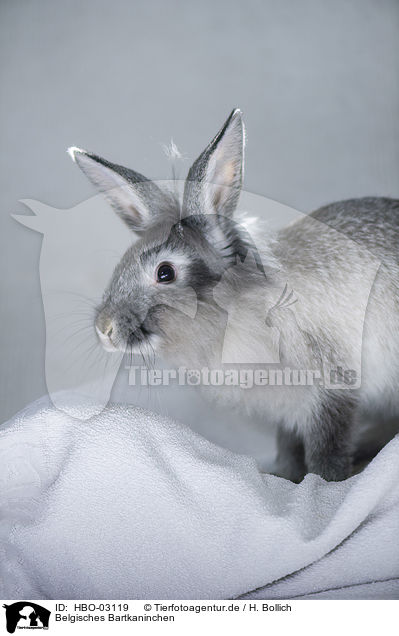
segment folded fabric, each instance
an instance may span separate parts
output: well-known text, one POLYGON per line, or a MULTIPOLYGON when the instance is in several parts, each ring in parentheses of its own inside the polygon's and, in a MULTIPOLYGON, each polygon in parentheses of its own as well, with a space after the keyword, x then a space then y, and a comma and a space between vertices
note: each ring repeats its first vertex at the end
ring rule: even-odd
POLYGON ((341 483, 326 483, 317 475, 308 475, 300 485, 259 472, 254 460, 218 447, 179 423, 135 407, 111 406, 87 422, 51 408, 46 400, 37 401, 0 428, 0 598, 120 599, 149 598, 173 599, 266 598, 399 598, 399 437, 394 438, 361 473, 341 483))

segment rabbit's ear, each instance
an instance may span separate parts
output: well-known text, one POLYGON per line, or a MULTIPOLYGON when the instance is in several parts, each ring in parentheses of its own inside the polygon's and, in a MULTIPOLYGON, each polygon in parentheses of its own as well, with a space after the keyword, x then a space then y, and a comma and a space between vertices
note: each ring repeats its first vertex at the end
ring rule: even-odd
POLYGON ((140 174, 122 166, 109 162, 96 155, 75 147, 67 149, 71 157, 79 166, 89 179, 104 196, 124 222, 136 233, 144 230, 153 223, 155 218, 165 204, 166 193, 162 192, 155 183, 140 174))
POLYGON ((236 208, 241 190, 243 175, 243 161, 245 134, 241 111, 235 108, 222 128, 191 167, 188 174, 185 186, 183 206, 185 214, 213 213, 231 216, 236 208))

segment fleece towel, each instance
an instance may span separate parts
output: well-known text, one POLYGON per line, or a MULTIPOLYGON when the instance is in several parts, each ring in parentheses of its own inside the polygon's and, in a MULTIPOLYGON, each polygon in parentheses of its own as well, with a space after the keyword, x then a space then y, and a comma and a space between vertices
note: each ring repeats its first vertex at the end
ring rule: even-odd
POLYGON ((112 405, 88 422, 61 412, 39 400, 0 428, 0 598, 120 599, 143 598, 179 599, 262 598, 399 598, 399 437, 393 439, 361 473, 341 483, 329 483, 310 473, 299 486, 277 477, 260 473, 254 460, 216 446, 179 423, 138 408, 112 405))

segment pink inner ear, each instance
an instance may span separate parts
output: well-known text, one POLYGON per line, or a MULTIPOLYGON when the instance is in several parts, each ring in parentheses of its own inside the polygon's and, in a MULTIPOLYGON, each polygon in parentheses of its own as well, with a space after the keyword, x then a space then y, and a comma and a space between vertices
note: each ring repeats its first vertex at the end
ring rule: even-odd
POLYGON ((226 162, 225 161, 222 172, 222 177, 221 181, 223 184, 228 186, 232 184, 234 180, 235 172, 237 168, 237 162, 233 160, 231 160, 226 162))
POLYGON ((142 222, 143 221, 142 217, 139 213, 137 209, 132 205, 128 205, 128 210, 132 216, 136 217, 138 222, 142 222))

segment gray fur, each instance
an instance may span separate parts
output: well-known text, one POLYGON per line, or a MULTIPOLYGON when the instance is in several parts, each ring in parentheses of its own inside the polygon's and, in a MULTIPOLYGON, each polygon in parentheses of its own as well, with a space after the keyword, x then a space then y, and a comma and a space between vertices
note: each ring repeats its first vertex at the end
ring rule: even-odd
POLYGON ((279 333, 280 368, 321 369, 325 362, 354 370, 361 360, 362 380, 360 388, 335 389, 320 385, 255 387, 246 391, 227 385, 214 390, 217 402, 240 406, 249 413, 257 413, 280 426, 278 437, 279 448, 276 472, 298 482, 310 470, 329 480, 341 480, 351 475, 355 416, 371 408, 398 412, 399 342, 398 292, 399 201, 382 198, 367 198, 340 202, 324 207, 281 231, 273 239, 265 237, 259 223, 258 238, 263 247, 256 251, 241 222, 233 220, 242 180, 244 128, 239 110, 233 111, 225 125, 193 165, 188 175, 182 204, 169 192, 163 191, 142 176, 79 149, 71 151, 75 160, 138 237, 117 266, 95 319, 100 341, 108 348, 130 349, 149 353, 155 350, 175 364, 198 368, 220 368, 227 320, 233 313, 239 325, 232 348, 249 356, 261 346, 272 349, 271 327, 279 333), (156 282, 156 267, 162 262, 172 262, 178 272, 176 281, 165 286, 156 282), (197 300, 195 318, 186 311, 193 289, 197 300), (252 253, 253 266, 245 257, 252 253))

